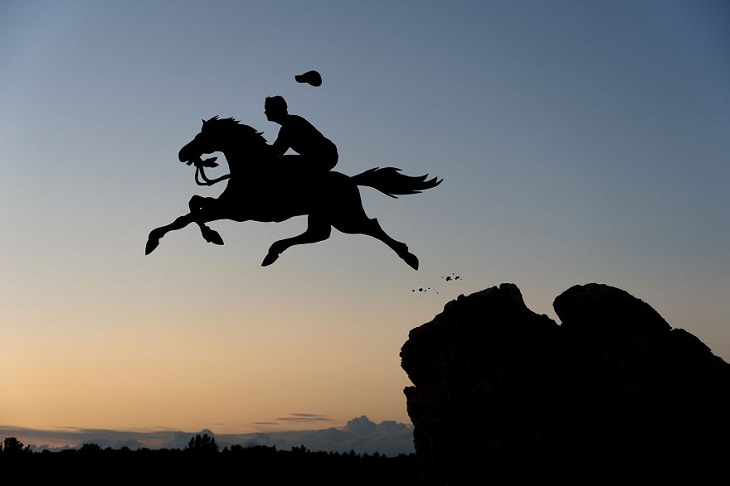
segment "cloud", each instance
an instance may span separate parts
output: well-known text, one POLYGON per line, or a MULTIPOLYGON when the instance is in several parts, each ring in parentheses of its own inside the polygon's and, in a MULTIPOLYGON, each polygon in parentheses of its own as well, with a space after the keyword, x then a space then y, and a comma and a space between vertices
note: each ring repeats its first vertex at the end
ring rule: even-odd
MULTIPOLYGON (((159 430, 144 432, 119 431, 102 429, 63 429, 45 430, 0 426, 0 440, 6 437, 15 437, 34 450, 58 450, 66 448, 78 448, 87 443, 94 443, 104 448, 110 447, 115 449, 126 447, 135 450, 140 448, 161 449, 184 449, 191 437, 197 434, 207 434, 214 437, 220 448, 235 445, 257 445, 274 446, 280 450, 289 450, 293 447, 303 446, 313 451, 339 452, 344 453, 352 451, 361 454, 381 453, 387 456, 414 453, 412 425, 388 421, 374 423, 365 415, 351 420, 342 428, 330 428, 314 430, 237 434, 216 434, 208 429, 192 432, 169 430, 159 430)), ((310 414, 290 414, 283 423, 324 422, 332 420, 325 416, 310 414)))
POLYGON ((274 432, 237 435, 222 435, 216 436, 217 442, 224 446, 229 440, 231 444, 276 446, 279 450, 286 450, 303 445, 313 451, 340 452, 344 453, 354 451, 361 454, 365 453, 372 454, 377 452, 389 456, 414 453, 413 438, 413 429, 411 425, 389 421, 374 423, 366 415, 351 420, 342 428, 331 428, 307 431, 274 432))
POLYGON ((332 421, 329 417, 314 414, 302 413, 293 413, 288 416, 284 417, 277 418, 276 420, 280 422, 291 423, 323 422, 332 421))

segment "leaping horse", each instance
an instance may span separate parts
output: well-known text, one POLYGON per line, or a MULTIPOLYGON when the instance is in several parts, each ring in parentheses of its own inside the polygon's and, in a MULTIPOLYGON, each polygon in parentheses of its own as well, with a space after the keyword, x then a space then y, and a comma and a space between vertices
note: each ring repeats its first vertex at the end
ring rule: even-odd
POLYGON ((238 221, 280 222, 296 216, 308 215, 308 228, 300 235, 274 242, 270 247, 261 265, 266 267, 276 261, 282 252, 295 245, 324 241, 330 236, 332 226, 343 233, 368 235, 383 242, 411 267, 417 270, 419 265, 418 258, 408 250, 407 245, 394 239, 385 233, 376 219, 368 217, 363 208, 358 186, 370 186, 391 197, 410 194, 416 194, 439 185, 441 180, 424 176, 409 176, 401 174, 399 169, 391 167, 370 169, 355 176, 348 176, 335 171, 317 175, 308 174, 302 167, 288 167, 284 161, 276 156, 260 132, 231 118, 220 119, 216 116, 203 122, 201 132, 179 151, 179 161, 196 166, 196 181, 201 185, 208 185, 227 180, 227 186, 218 198, 194 196, 189 201, 190 212, 150 232, 144 253, 149 254, 157 248, 161 238, 171 231, 181 229, 192 223, 198 224, 204 240, 222 246, 223 240, 218 232, 207 226, 208 222, 224 219, 238 221), (205 167, 216 166, 215 158, 201 160, 202 155, 222 152, 229 166, 229 174, 212 180, 205 175, 205 167))

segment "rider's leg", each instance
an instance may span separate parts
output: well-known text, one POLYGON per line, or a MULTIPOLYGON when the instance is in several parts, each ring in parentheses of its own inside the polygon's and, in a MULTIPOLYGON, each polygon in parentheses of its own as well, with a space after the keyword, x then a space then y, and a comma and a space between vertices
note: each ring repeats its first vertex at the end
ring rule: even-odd
POLYGON ((325 240, 331 235, 331 226, 329 222, 322 218, 310 215, 308 219, 308 226, 305 232, 297 236, 277 241, 272 244, 265 258, 262 263, 262 266, 267 266, 276 261, 281 253, 292 246, 300 244, 304 244, 313 243, 325 240))

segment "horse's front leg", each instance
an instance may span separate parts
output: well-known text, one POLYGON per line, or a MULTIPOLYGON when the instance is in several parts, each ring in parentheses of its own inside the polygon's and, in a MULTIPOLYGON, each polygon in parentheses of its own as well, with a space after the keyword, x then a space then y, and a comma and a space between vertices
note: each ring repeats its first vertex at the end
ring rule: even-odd
POLYGON ((195 221, 195 216, 191 213, 179 217, 169 224, 152 230, 149 235, 145 250, 146 256, 156 249, 159 244, 160 239, 165 236, 168 232, 184 228, 189 224, 195 221))
MULTIPOLYGON (((196 215, 207 209, 211 209, 217 200, 213 198, 194 195, 188 203, 191 214, 196 215)), ((207 242, 219 245, 223 245, 224 241, 218 232, 206 225, 204 219, 196 219, 195 221, 199 226, 202 236, 207 242)))

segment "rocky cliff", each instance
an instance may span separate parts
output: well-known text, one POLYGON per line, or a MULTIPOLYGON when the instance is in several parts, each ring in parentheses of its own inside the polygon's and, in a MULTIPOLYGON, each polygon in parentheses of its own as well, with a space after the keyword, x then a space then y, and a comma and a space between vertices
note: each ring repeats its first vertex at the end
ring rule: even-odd
POLYGON ((504 284, 451 301, 432 321, 412 330, 401 351, 402 365, 414 385, 405 389, 422 483, 443 485, 520 483, 524 481, 549 480, 572 484, 632 484, 683 479, 692 483, 730 479, 725 463, 730 453, 730 366, 688 331, 672 328, 651 306, 619 289, 596 283, 572 287, 556 298, 553 306, 562 324, 528 310, 519 289, 514 284, 504 284))

